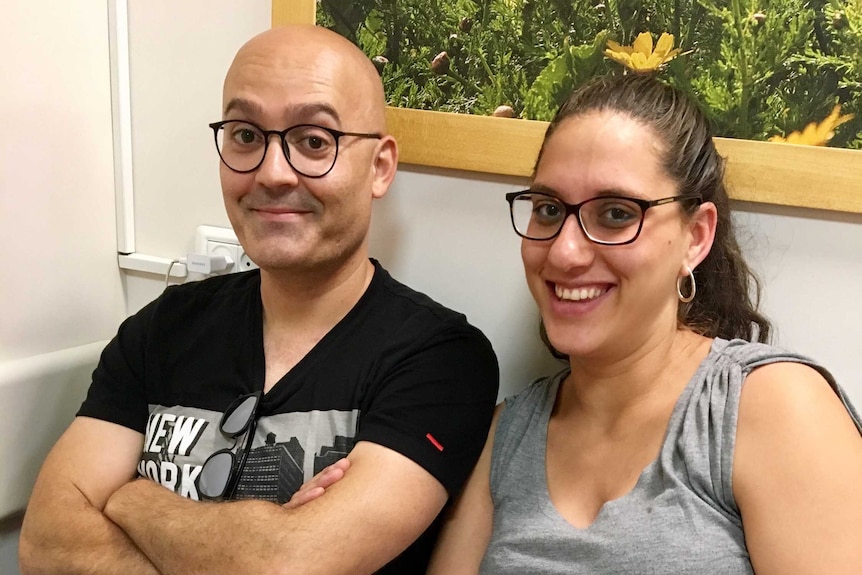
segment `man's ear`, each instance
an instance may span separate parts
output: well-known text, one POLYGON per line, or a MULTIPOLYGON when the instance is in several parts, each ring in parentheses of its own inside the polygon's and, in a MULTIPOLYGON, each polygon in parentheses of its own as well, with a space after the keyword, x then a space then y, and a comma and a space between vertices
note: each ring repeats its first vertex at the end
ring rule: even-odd
POLYGON ((704 202, 692 217, 689 223, 689 230, 691 237, 686 259, 688 268, 694 269, 705 259, 711 249, 714 242, 717 224, 717 209, 714 203, 710 202, 704 202))
POLYGON ((398 148, 396 140, 390 135, 385 135, 378 143, 375 154, 373 166, 373 171, 372 196, 376 199, 383 197, 388 190, 396 174, 398 161, 398 148))

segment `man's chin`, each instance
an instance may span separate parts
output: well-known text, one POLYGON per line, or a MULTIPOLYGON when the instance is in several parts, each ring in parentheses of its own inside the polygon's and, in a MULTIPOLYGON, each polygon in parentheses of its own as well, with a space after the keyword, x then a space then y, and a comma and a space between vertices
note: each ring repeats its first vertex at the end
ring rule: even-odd
POLYGON ((268 252, 256 256, 248 254, 250 258, 263 270, 272 272, 283 271, 293 271, 313 267, 314 263, 310 257, 306 255, 287 253, 274 253, 268 252))

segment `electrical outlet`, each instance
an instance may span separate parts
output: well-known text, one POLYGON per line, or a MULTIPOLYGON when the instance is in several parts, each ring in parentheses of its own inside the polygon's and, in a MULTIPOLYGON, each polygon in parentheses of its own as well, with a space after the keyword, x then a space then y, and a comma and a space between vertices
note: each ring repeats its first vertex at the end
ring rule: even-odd
POLYGON ((251 270, 258 267, 245 253, 232 229, 212 226, 201 225, 196 228, 195 253, 222 255, 229 256, 234 263, 228 273, 251 270))

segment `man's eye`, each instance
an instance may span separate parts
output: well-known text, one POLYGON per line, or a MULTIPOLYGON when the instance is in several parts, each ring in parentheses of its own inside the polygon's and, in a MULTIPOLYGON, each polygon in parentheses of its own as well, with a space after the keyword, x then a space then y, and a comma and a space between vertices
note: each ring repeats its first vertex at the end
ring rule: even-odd
POLYGON ((288 141, 291 146, 295 146, 300 153, 313 154, 328 153, 335 147, 335 142, 332 136, 328 132, 316 127, 310 126, 288 133, 288 141))
POLYGON ((236 128, 232 133, 232 139, 238 144, 245 145, 249 145, 260 141, 260 138, 258 134, 255 130, 248 128, 236 128))
POLYGON ((317 150, 323 147, 325 143, 321 137, 315 136, 308 136, 306 139, 306 148, 317 150))

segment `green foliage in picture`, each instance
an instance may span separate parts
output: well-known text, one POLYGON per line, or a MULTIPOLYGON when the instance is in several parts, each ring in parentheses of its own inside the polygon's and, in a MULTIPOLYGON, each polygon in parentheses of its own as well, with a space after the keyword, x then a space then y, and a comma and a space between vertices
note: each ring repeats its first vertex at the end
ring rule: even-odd
POLYGON ((383 79, 390 106, 478 114, 492 114, 548 121, 570 91, 594 75, 635 73, 605 55, 609 40, 629 49, 641 33, 648 32, 655 42, 663 32, 672 34, 681 53, 654 72, 701 102, 719 136, 763 140, 803 130, 808 124, 826 119, 839 103, 841 124, 820 125, 820 133, 835 132, 828 145, 862 149, 862 0, 646 0, 318 0, 318 22, 351 40, 373 59, 383 79))

